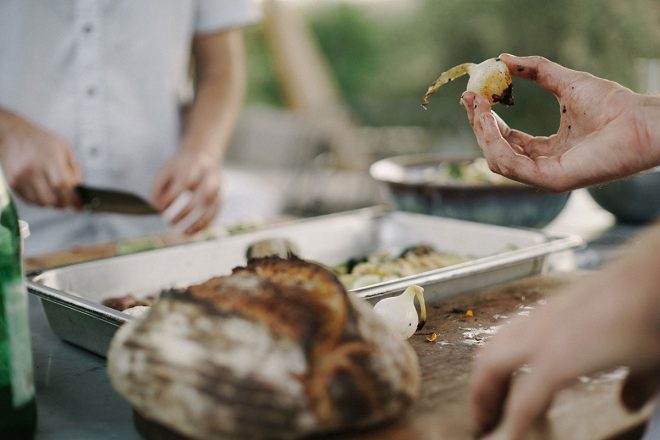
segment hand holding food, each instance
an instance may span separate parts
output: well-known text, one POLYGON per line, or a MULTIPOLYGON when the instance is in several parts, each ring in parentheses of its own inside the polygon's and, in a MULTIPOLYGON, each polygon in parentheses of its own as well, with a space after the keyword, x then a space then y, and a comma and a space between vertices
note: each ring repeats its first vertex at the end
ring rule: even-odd
POLYGON ((183 200, 182 206, 178 207, 172 214, 171 223, 175 225, 182 225, 185 233, 192 234, 201 230, 209 225, 217 215, 221 205, 219 160, 206 152, 187 149, 182 149, 176 156, 168 162, 158 176, 154 185, 152 197, 154 205, 162 212, 167 211, 176 201, 183 200))
POLYGON ((513 75, 533 81, 555 95, 559 103, 560 123, 558 132, 550 137, 534 136, 511 128, 491 110, 491 102, 479 94, 467 91, 461 99, 480 147, 492 170, 509 178, 553 191, 563 191, 629 175, 660 164, 660 134, 650 128, 660 116, 660 98, 640 95, 616 83, 582 72, 574 71, 540 57, 518 57, 504 54, 499 57, 513 75))
POLYGON ((366 302, 347 292, 332 273, 321 266, 299 260, 267 258, 252 261, 247 267, 235 269, 231 276, 219 277, 185 289, 165 292, 144 317, 126 324, 115 334, 108 356, 108 369, 113 385, 133 406, 140 417, 168 432, 192 439, 228 438, 298 438, 337 430, 362 428, 393 419, 404 413, 418 396, 420 389, 420 372, 416 355, 411 346, 392 333, 366 302))
POLYGON ((0 162, 7 180, 12 189, 24 199, 34 204, 61 208, 81 206, 74 188, 82 180, 81 171, 70 146, 61 139, 48 131, 32 124, 26 120, 12 113, 0 110, 0 162))
POLYGON ((460 64, 442 73, 438 79, 429 87, 423 98, 423 109, 429 104, 429 97, 437 91, 440 87, 466 74, 470 76, 467 86, 466 91, 471 92, 486 97, 491 104, 499 102, 505 105, 513 105, 512 82, 508 66, 498 58, 491 58, 479 64, 469 63, 460 64))

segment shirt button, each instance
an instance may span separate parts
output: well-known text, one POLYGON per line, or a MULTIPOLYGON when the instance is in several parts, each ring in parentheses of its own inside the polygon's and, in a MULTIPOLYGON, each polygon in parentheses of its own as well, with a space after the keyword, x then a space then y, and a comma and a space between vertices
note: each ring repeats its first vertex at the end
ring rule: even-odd
POLYGON ((90 34, 93 30, 94 28, 92 24, 87 23, 87 24, 84 25, 82 29, 85 34, 90 34))
POLYGON ((89 153, 91 157, 97 157, 99 154, 99 150, 98 146, 94 145, 92 145, 89 149, 89 153))
POLYGON ((92 86, 89 86, 86 91, 87 96, 92 97, 96 95, 96 87, 92 86))

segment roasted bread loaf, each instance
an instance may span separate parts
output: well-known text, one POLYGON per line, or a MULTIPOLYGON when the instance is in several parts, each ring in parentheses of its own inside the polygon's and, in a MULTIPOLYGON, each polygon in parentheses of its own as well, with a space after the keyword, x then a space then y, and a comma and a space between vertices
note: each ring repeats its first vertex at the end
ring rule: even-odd
POLYGON ((409 344, 392 334, 367 303, 347 292, 332 273, 318 265, 295 259, 266 258, 252 261, 247 267, 235 269, 230 276, 219 277, 186 289, 167 291, 144 318, 127 323, 115 334, 108 356, 108 369, 114 387, 129 401, 140 416, 190 439, 237 438, 297 438, 319 433, 367 427, 400 416, 419 395, 420 375, 416 355, 409 344))

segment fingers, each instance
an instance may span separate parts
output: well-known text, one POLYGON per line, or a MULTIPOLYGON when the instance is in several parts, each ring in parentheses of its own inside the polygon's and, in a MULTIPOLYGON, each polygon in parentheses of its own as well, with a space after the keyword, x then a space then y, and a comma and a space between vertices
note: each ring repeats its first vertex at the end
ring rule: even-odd
POLYGON ((36 176, 33 180, 32 184, 35 190, 39 204, 46 206, 52 206, 54 207, 58 205, 58 198, 54 190, 49 183, 45 174, 41 174, 36 176))
POLYGON ((155 207, 161 211, 166 210, 174 201, 178 194, 180 194, 181 190, 177 191, 174 187, 175 187, 176 174, 172 166, 168 165, 159 173, 154 184, 154 188, 152 194, 152 201, 155 207))
POLYGON ((67 192, 67 201, 69 205, 75 208, 80 209, 82 208, 82 201, 79 197, 75 189, 76 185, 81 184, 83 177, 82 170, 75 157, 73 153, 72 153, 67 156, 67 164, 70 171, 71 171, 69 185, 70 183, 70 191, 67 192))
POLYGON ((560 191, 564 189, 565 179, 561 169, 560 157, 553 156, 532 158, 516 150, 502 135, 495 117, 488 108, 489 104, 485 98, 477 97, 478 103, 475 112, 475 136, 490 167, 493 171, 515 180, 555 191, 560 191))
POLYGON ((497 121, 491 112, 490 108, 490 104, 486 98, 482 97, 476 97, 475 116, 474 130, 477 141, 491 169, 495 172, 513 178, 515 169, 515 163, 519 154, 514 151, 509 143, 505 140, 500 131, 497 121))
POLYGON ((58 206, 58 197, 54 190, 48 181, 44 169, 29 167, 23 171, 16 181, 13 189, 27 201, 34 204, 42 206, 58 206))
POLYGON ((178 224, 192 213, 196 211, 196 215, 199 216, 199 212, 206 212, 208 207, 215 203, 218 203, 219 195, 219 185, 215 176, 208 176, 194 188, 190 190, 191 196, 181 209, 175 214, 171 221, 174 224, 178 224))
MULTIPOLYGON (((533 354, 525 351, 510 359, 501 355, 495 363, 490 362, 479 367, 481 371, 476 373, 474 377, 471 397, 473 413, 475 421, 482 432, 493 429, 501 421, 495 432, 507 439, 523 439, 532 426, 546 411, 550 405, 556 392, 566 384, 565 372, 555 366, 551 359, 533 359, 530 367, 524 372, 517 372, 523 366, 528 356, 533 354)), ((505 354, 500 345, 499 355, 505 354)), ((509 346, 516 341, 509 340, 509 346)))
POLYGON ((195 233, 207 226, 216 216, 220 208, 220 180, 218 170, 213 166, 205 161, 203 157, 187 157, 178 157, 171 161, 165 168, 158 177, 154 187, 153 196, 154 205, 161 210, 164 218, 173 225, 187 234, 195 233))
POLYGON ((175 160, 165 167, 158 176, 154 186, 152 198, 155 206, 162 211, 168 208, 180 194, 186 190, 195 191, 210 170, 206 165, 202 165, 185 160, 179 161, 175 160))
POLYGON ((500 160, 504 158, 509 161, 514 160, 509 156, 516 154, 509 143, 504 138, 500 130, 500 123, 496 117, 492 113, 490 103, 485 97, 476 95, 470 92, 465 92, 461 98, 461 102, 466 109, 478 143, 492 171, 509 176, 501 171, 500 166, 500 160), (508 150, 506 154, 502 154, 502 150, 508 150), (490 149, 494 145, 497 149, 490 149))
POLYGON ((470 398, 474 419, 478 427, 483 431, 491 430, 497 423, 501 422, 494 434, 503 434, 501 438, 512 439, 522 438, 536 418, 543 413, 551 401, 558 382, 552 377, 563 377, 553 363, 555 352, 551 351, 546 357, 545 349, 539 352, 539 343, 548 333, 548 322, 541 312, 536 312, 533 317, 519 318, 502 327, 476 359, 472 377, 470 398), (525 372, 521 372, 522 366, 531 365, 525 372))
POLYGON ((529 335, 535 334, 525 325, 530 321, 527 319, 521 319, 508 324, 498 332, 488 345, 477 353, 473 370, 470 391, 470 400, 473 417, 480 431, 486 431, 492 428, 501 418, 513 374, 526 363, 534 346, 534 341, 529 339, 529 335))
POLYGON ((11 164, 8 171, 9 179, 14 190, 28 202, 43 206, 61 208, 78 206, 79 201, 74 189, 75 185, 81 181, 81 172, 70 148, 66 143, 55 137, 42 133, 37 133, 23 142, 19 142, 14 145, 15 150, 6 161, 11 164))
MULTIPOLYGON (((199 196, 199 192, 195 193, 191 193, 190 191, 186 191, 184 198, 182 203, 183 207, 179 209, 175 210, 173 215, 171 218, 170 223, 174 225, 180 224, 182 220, 190 215, 193 211, 196 208, 200 205, 199 196)), ((177 201, 180 200, 177 196, 177 201)), ((174 206, 173 204, 169 206, 174 206)))
POLYGON ((36 192, 31 186, 27 186, 23 187, 23 186, 18 185, 13 189, 26 201, 35 204, 39 204, 36 192))
POLYGON ((184 232, 189 235, 193 234, 202 230, 208 226, 213 220, 219 212, 220 206, 220 198, 216 198, 211 204, 206 206, 206 210, 205 211, 200 218, 187 228, 184 232))
MULTIPOLYGON (((184 232, 187 234, 194 234, 209 225, 219 212, 220 204, 219 178, 217 177, 217 173, 208 176, 199 186, 192 199, 190 212, 191 217, 198 219, 186 227, 184 232)), ((181 222, 185 217, 181 217, 181 222)))
POLYGON ((507 402, 502 425, 497 429, 504 437, 511 440, 519 440, 525 438, 531 427, 546 411, 552 402, 555 393, 560 386, 556 384, 551 372, 532 367, 530 372, 520 374, 513 383, 509 398, 507 402))
POLYGON ((508 393, 511 379, 512 369, 493 366, 489 364, 482 364, 475 368, 472 381, 470 405, 473 418, 477 426, 478 432, 486 432, 493 428, 502 417, 505 400, 508 393))
POLYGON ((53 206, 60 208, 69 207, 77 207, 81 203, 75 190, 75 186, 80 182, 80 171, 76 164, 69 158, 64 158, 61 162, 60 166, 54 166, 48 167, 45 171, 45 177, 50 188, 55 196, 55 202, 53 206))
POLYGON ((535 137, 520 131, 511 129, 499 116, 492 111, 490 103, 485 97, 466 91, 461 98, 461 103, 465 108, 479 146, 491 170, 511 179, 543 188, 553 191, 563 191, 569 188, 572 184, 569 180, 570 176, 562 172, 561 156, 552 155, 553 143, 553 138, 535 137))
POLYGON ((203 192, 199 190, 195 195, 189 191, 184 191, 163 213, 163 217, 170 223, 186 234, 193 234, 203 229, 210 224, 217 215, 221 205, 221 201, 218 190, 211 196, 202 196, 203 192))
POLYGON ((532 147, 540 138, 532 136, 519 130, 512 129, 502 120, 498 114, 492 111, 492 113, 496 120, 499 129, 502 135, 517 152, 526 154, 531 156, 532 158, 535 151, 532 147))
MULTIPOLYGON (((534 137, 526 133, 516 130, 510 128, 496 113, 491 110, 491 112, 497 121, 497 125, 503 138, 508 141, 517 152, 522 153, 526 153, 525 147, 531 144, 534 137)), ((464 92, 460 102, 466 110, 470 124, 474 128, 475 121, 474 123, 475 112, 477 108, 477 104, 476 95, 471 92, 464 92)))
POLYGON ((544 88, 550 91, 559 97, 563 92, 576 78, 579 72, 566 68, 543 57, 537 56, 519 57, 508 54, 502 54, 500 58, 508 67, 512 75, 527 79, 535 82, 544 88))
POLYGON ((475 105, 474 100, 476 95, 472 92, 465 91, 461 96, 460 102, 466 110, 468 117, 470 125, 474 128, 474 113, 475 105))

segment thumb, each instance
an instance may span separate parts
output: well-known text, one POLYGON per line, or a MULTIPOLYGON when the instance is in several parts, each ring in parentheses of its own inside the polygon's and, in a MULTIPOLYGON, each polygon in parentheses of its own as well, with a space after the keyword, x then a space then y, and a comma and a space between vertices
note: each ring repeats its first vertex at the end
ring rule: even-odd
POLYGON ((540 56, 532 56, 520 57, 509 54, 503 54, 499 57, 508 67, 512 75, 533 81, 543 88, 553 93, 557 96, 561 96, 563 92, 576 77, 580 72, 574 71, 540 56))
POLYGON ((468 117, 470 125, 474 128, 474 122, 475 100, 475 94, 471 92, 464 92, 461 97, 460 102, 466 110, 468 117))

